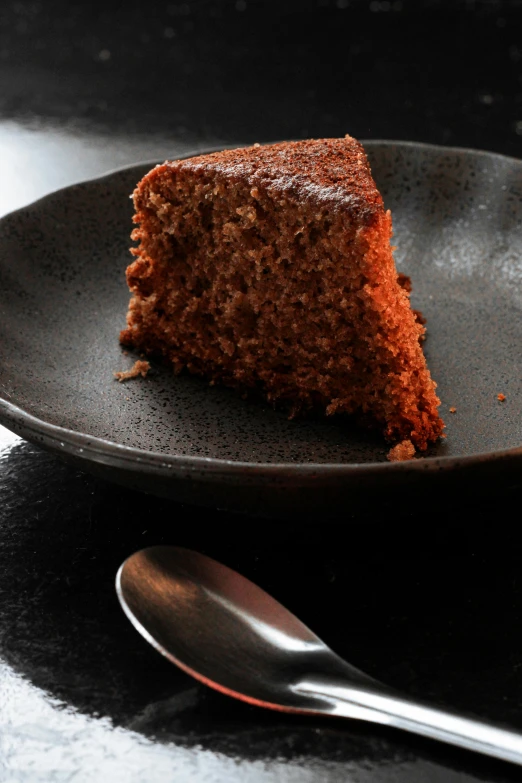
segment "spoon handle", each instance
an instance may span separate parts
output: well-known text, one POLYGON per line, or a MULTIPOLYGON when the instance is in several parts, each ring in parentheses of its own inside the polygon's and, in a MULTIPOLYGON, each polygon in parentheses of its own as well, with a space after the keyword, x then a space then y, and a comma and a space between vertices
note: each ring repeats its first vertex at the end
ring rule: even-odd
POLYGON ((315 696, 324 706, 318 711, 330 714, 364 720, 393 727, 520 765, 522 765, 522 735, 493 725, 428 706, 422 703, 386 690, 361 688, 356 685, 330 683, 321 678, 313 677, 301 682, 295 689, 301 693, 315 696))

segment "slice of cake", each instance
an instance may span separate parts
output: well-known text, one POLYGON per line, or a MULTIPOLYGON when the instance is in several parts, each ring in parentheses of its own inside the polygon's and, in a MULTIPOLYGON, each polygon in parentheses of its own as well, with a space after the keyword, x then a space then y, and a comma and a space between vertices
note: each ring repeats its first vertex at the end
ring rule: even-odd
POLYGON ((284 143, 219 152, 159 165, 144 177, 134 192, 136 258, 127 271, 127 281, 133 294, 121 342, 142 352, 163 356, 178 372, 184 369, 241 390, 259 389, 268 400, 287 405, 292 415, 312 409, 333 413, 362 414, 363 419, 377 423, 391 442, 410 441, 421 451, 440 436, 444 425, 437 412, 439 402, 420 344, 425 328, 411 309, 406 278, 398 279, 390 244, 392 229, 390 212, 385 211, 362 146, 351 137, 284 143))

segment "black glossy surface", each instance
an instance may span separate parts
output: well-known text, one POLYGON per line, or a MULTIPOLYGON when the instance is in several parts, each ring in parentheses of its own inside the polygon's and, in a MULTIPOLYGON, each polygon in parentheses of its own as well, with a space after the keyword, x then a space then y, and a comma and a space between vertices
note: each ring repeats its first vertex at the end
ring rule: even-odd
MULTIPOLYGON (((146 645, 124 618, 112 589, 115 572, 124 557, 142 546, 165 542, 200 549, 245 573, 290 607, 343 655, 377 677, 427 698, 522 728, 522 627, 520 491, 506 491, 491 500, 433 513, 429 508, 390 509, 385 516, 349 516, 349 541, 340 526, 267 523, 211 511, 199 516, 193 509, 118 488, 67 467, 51 455, 0 431, 7 446, 0 463, 0 776, 9 781, 224 781, 453 782, 520 780, 520 770, 373 727, 279 716, 236 703, 194 684, 146 645), (344 617, 358 630, 347 639, 344 617)), ((513 2, 428 2, 372 5, 362 2, 317 4, 259 3, 214 3, 147 5, 77 4, 33 1, 4 4, 0 10, 0 207, 5 213, 53 189, 134 161, 176 154, 193 145, 350 132, 363 138, 396 138, 477 147, 520 157, 522 109, 521 9, 513 2)))
POLYGON ((125 748, 138 765, 153 764, 130 780, 154 780, 152 770, 164 770, 165 759, 187 772, 194 755, 200 754, 200 779, 230 780, 343 780, 351 773, 361 780, 418 780, 423 770, 435 780, 518 780, 520 771, 379 728, 278 715, 238 703, 194 683, 149 647, 130 625, 119 606, 113 588, 115 571, 124 558, 139 548, 158 543, 173 543, 198 549, 243 572, 291 608, 340 654, 372 675, 436 703, 451 705, 522 729, 521 696, 522 609, 520 536, 498 522, 498 505, 485 507, 471 519, 448 516, 443 527, 439 516, 425 512, 421 531, 417 512, 397 512, 383 523, 376 542, 375 519, 353 516, 348 540, 340 527, 256 524, 220 513, 198 520, 192 509, 117 488, 72 470, 53 456, 20 442, 2 459, 2 530, 0 586, 3 595, 1 626, 3 703, 0 714, 13 739, 8 749, 12 764, 21 765, 29 742, 35 763, 42 763, 48 748, 57 747, 52 761, 58 771, 85 760, 85 741, 102 743, 89 757, 96 770, 108 770, 116 757, 119 775, 129 768, 125 748), (226 759, 236 759, 244 765, 234 777, 226 759), (408 531, 399 540, 389 526, 391 521, 408 531), (73 712, 48 707, 58 699, 73 712), (13 680, 13 673, 24 677, 22 683, 13 680))

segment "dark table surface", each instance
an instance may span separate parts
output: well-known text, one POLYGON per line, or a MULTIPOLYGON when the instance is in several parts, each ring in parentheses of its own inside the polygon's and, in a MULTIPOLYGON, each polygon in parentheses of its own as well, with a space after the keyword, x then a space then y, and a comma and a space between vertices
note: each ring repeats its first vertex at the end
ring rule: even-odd
MULTIPOLYGON (((125 490, 88 476, 0 427, 0 781, 248 781, 358 781, 520 781, 521 770, 375 726, 272 714, 234 701, 200 686, 156 654, 133 630, 117 605, 112 582, 124 557, 146 545, 169 542, 202 550, 248 575, 288 605, 341 654, 376 677, 428 700, 522 729, 522 565, 519 486, 466 506, 456 501, 435 512, 430 502, 365 513, 350 513, 338 525, 253 520, 210 510, 204 512, 125 490)), ((208 145, 351 133, 359 138, 392 138, 480 148, 519 157, 522 145, 522 8, 520 2, 361 1, 252 2, 77 3, 18 0, 0 6, 0 212, 4 214, 52 190, 138 160, 154 160, 208 145)))

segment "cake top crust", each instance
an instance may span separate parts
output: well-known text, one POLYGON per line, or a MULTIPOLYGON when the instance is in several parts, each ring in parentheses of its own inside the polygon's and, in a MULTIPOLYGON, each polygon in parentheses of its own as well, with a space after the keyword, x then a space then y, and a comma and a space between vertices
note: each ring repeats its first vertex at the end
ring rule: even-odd
POLYGON ((191 170, 203 176, 214 173, 230 179, 245 181, 253 188, 262 186, 273 197, 305 199, 314 203, 320 208, 346 211, 367 225, 377 213, 383 213, 383 201, 372 177, 370 167, 362 145, 351 136, 341 138, 321 139, 279 143, 265 146, 255 145, 245 148, 225 150, 183 160, 166 162, 158 169, 191 170))

